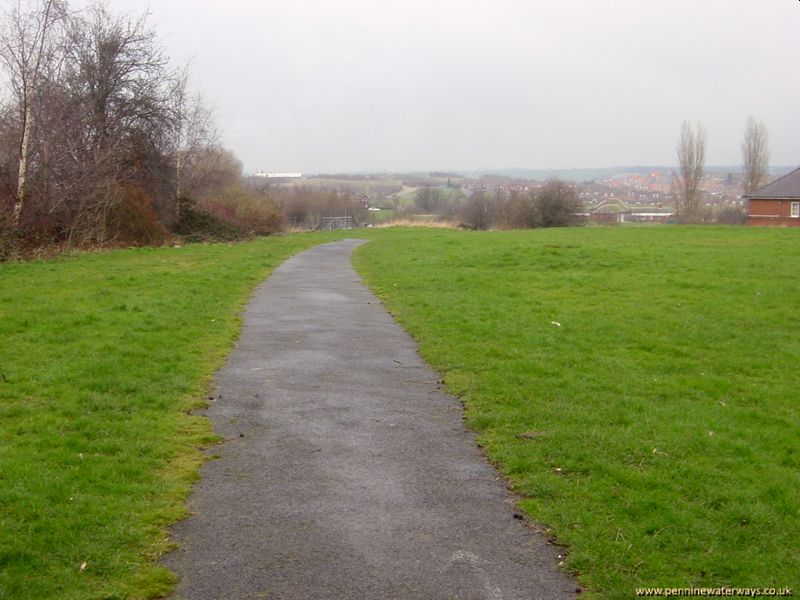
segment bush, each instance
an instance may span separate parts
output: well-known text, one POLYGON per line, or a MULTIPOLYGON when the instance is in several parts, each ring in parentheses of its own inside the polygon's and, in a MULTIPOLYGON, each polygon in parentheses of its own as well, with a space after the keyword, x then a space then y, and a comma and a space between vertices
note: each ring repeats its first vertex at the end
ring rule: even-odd
POLYGON ((500 228, 509 229, 519 229, 534 228, 538 226, 537 207, 537 197, 535 191, 522 192, 512 191, 507 197, 502 199, 498 198, 497 209, 497 224, 500 228))
POLYGON ((240 240, 246 237, 241 229, 219 219, 213 215, 190 208, 183 210, 180 218, 175 227, 175 232, 183 237, 189 242, 234 241, 240 240))
POLYGON ((276 199, 276 204, 282 207, 288 226, 313 230, 319 225, 321 217, 328 216, 352 216, 358 224, 362 223, 366 220, 367 212, 365 202, 349 193, 342 193, 334 191, 316 189, 305 185, 286 188, 279 188, 271 192, 276 199))
POLYGON ((534 218, 536 227, 559 227, 576 225, 579 221, 577 214, 581 211, 582 205, 577 193, 573 186, 562 180, 552 179, 541 188, 536 196, 534 218))
POLYGON ((478 190, 469 197, 462 209, 461 213, 461 217, 464 227, 477 230, 485 230, 491 227, 493 223, 496 210, 496 204, 487 192, 483 190, 478 190))
POLYGON ((578 215, 581 211, 582 204, 573 186, 562 180, 554 179, 549 181, 537 190, 520 191, 514 190, 508 192, 498 191, 493 195, 483 189, 473 193, 463 206, 460 215, 464 226, 473 229, 487 229, 493 226, 501 228, 518 229, 545 227, 558 227, 579 225, 581 221, 578 215))
POLYGON ((420 210, 427 214, 436 213, 442 203, 443 195, 440 189, 432 187, 426 186, 417 190, 415 199, 415 203, 420 210))
POLYGON ((734 225, 746 225, 748 218, 747 212, 744 208, 736 206, 725 206, 717 209, 714 221, 719 224, 734 225))
POLYGON ((219 194, 201 199, 196 205, 196 209, 213 216, 219 220, 239 229, 248 235, 268 235, 280 231, 283 223, 282 215, 269 196, 248 190, 241 185, 235 184, 224 189, 219 194))
POLYGON ((168 241, 169 235, 165 228, 159 223, 157 215, 152 204, 152 200, 141 187, 133 185, 120 185, 118 191, 118 201, 111 210, 107 220, 107 228, 109 236, 114 242, 129 245, 162 245, 168 241))
POLYGON ((0 262, 3 262, 13 257, 15 252, 15 247, 13 240, 9 231, 3 227, 0 222, 0 262))

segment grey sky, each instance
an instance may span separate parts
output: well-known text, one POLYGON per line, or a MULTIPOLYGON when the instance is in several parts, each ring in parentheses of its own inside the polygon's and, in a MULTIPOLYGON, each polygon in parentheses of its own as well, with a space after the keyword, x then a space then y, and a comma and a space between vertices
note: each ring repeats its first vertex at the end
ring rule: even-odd
POLYGON ((800 73, 794 64, 800 49, 800 3, 796 0, 564 0, 426 1, 294 0, 257 2, 244 0, 109 0, 114 12, 140 13, 149 6, 151 17, 176 63, 192 58, 193 83, 214 107, 225 142, 243 160, 246 170, 301 171, 418 170, 518 167, 561 168, 675 163, 675 145, 682 120, 702 121, 708 131, 708 164, 740 164, 740 141, 747 116, 754 115, 768 126, 773 165, 800 165, 800 121, 795 104, 800 93, 800 73))

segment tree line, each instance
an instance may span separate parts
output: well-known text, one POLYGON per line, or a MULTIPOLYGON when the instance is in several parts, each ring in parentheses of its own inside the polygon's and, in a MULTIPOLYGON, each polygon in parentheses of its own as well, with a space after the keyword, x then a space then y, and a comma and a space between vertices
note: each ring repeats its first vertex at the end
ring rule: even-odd
POLYGON ((583 206, 574 185, 559 179, 552 179, 539 186, 532 186, 525 189, 493 189, 478 188, 465 195, 461 190, 449 190, 428 186, 418 189, 415 195, 416 212, 433 215, 456 223, 465 228, 483 230, 492 228, 507 229, 571 226, 581 224, 583 206))
MULTIPOLYGON (((677 148, 678 170, 674 179, 676 190, 676 211, 681 221, 689 223, 703 222, 704 218, 702 203, 703 192, 701 186, 704 175, 706 148, 706 130, 700 122, 692 126, 688 121, 684 121, 681 127, 677 148)), ((769 172, 769 160, 768 133, 765 125, 751 116, 747 121, 741 146, 743 165, 743 192, 745 196, 756 191, 768 182, 769 172)), ((740 210, 739 221, 746 221, 746 216, 740 210)))
POLYGON ((62 243, 77 245, 102 245, 110 243, 160 243, 172 232, 198 224, 193 217, 198 203, 221 215, 228 214, 236 229, 236 212, 243 213, 242 203, 249 204, 248 224, 266 232, 280 226, 280 213, 268 202, 255 202, 256 191, 243 181, 241 164, 231 152, 221 146, 211 110, 189 86, 188 68, 173 68, 146 15, 136 18, 114 15, 103 2, 84 10, 73 10, 66 0, 37 0, 33 2, 18 1, 4 14, 0 39, 0 62, 9 85, 0 108, 0 232, 4 245, 62 243))
MULTIPOLYGON (((280 190, 243 177, 242 166, 234 154, 221 145, 211 109, 190 89, 188 68, 173 67, 146 15, 136 18, 114 15, 103 2, 84 10, 72 10, 67 0, 18 0, 4 13, 0 33, 0 62, 7 84, 0 107, 0 257, 13 245, 69 244, 73 245, 150 244, 165 242, 173 232, 201 239, 206 233, 231 237, 245 233, 269 233, 280 229, 285 215, 291 226, 312 227, 319 217, 344 211, 354 215, 366 208, 360 200, 345 192, 306 189, 280 190)), ((452 197, 433 187, 422 187, 416 197, 421 211, 448 216, 474 229, 567 225, 575 223, 582 208, 573 187, 556 179, 534 190, 503 193, 478 190, 468 196, 452 197)), ((678 145, 677 210, 684 222, 702 221, 700 185, 704 174, 706 136, 702 125, 683 124, 678 145)), ((768 164, 767 135, 764 125, 750 118, 742 145, 746 194, 766 183, 768 164)))

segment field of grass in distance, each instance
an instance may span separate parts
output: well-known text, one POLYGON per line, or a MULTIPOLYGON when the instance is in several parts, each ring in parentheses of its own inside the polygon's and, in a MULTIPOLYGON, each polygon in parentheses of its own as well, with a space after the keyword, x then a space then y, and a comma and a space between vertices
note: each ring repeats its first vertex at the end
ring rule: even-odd
POLYGON ((356 250, 355 265, 401 323, 415 336, 425 359, 444 374, 447 387, 466 401, 467 417, 490 456, 510 478, 524 509, 570 549, 564 568, 579 575, 591 598, 629 598, 637 586, 800 586, 800 419, 797 414, 800 374, 800 230, 664 227, 555 229, 520 232, 394 231, 356 250))
POLYGON ((183 502, 201 459, 196 447, 213 440, 206 420, 189 414, 204 399, 211 374, 231 348, 239 327, 237 314, 253 287, 288 256, 311 245, 333 239, 336 234, 309 234, 270 238, 242 244, 116 251, 48 261, 0 265, 0 569, 0 600, 72 600, 154 597, 171 589, 174 576, 153 562, 169 546, 164 527, 184 515, 183 502))

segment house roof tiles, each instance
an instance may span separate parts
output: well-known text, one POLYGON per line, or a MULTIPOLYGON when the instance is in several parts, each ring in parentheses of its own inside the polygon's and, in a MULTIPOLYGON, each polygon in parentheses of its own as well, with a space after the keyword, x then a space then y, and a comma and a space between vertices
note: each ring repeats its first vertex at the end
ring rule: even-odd
POLYGON ((764 186, 753 193, 745 196, 750 199, 775 199, 800 198, 800 168, 798 168, 764 186))

